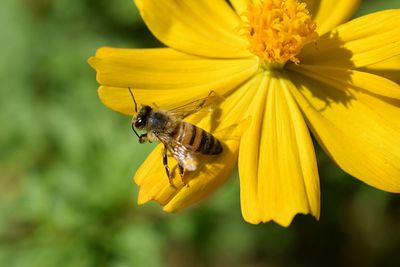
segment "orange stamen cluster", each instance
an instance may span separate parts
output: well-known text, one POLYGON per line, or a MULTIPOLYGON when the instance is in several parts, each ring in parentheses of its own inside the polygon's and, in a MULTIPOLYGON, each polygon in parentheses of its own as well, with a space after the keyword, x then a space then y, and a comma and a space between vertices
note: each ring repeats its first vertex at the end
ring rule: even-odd
POLYGON ((316 25, 312 20, 305 3, 300 3, 295 0, 259 0, 257 4, 249 4, 247 11, 243 15, 244 17, 241 29, 248 38, 250 45, 249 50, 260 58, 265 63, 276 63, 283 64, 289 60, 297 64, 300 62, 296 57, 304 46, 309 43, 317 40, 318 36, 316 32, 316 25))

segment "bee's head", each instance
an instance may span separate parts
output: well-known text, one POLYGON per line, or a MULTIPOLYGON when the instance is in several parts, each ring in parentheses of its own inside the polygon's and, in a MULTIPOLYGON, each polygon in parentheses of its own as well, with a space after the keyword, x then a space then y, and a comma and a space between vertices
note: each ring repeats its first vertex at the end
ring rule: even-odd
POLYGON ((146 126, 148 118, 152 110, 153 109, 149 106, 145 105, 146 106, 142 106, 138 113, 133 123, 134 123, 134 127, 138 129, 142 129, 146 126))

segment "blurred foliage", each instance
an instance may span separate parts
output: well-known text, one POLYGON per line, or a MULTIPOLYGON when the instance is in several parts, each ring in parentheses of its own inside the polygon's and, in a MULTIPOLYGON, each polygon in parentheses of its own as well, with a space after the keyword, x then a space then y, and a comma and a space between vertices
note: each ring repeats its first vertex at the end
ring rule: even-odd
MULTIPOLYGON (((348 176, 335 166, 319 149, 318 156, 322 196, 322 211, 319 223, 309 216, 298 215, 288 230, 271 223, 254 226, 244 222, 241 217, 239 203, 239 187, 237 174, 219 191, 207 200, 180 214, 165 214, 155 202, 138 207, 136 203, 137 189, 130 178, 152 148, 152 145, 139 145, 130 128, 130 119, 105 108, 97 98, 95 74, 85 61, 101 46, 126 47, 153 47, 162 46, 151 35, 144 25, 131 1, 123 0, 83 0, 79 1, 55 0, 3 0, 0 12, 1 54, 0 77, 2 82, 0 97, 0 265, 9 267, 84 266, 291 266, 400 266, 400 201, 398 196, 375 190, 348 176)), ((364 3, 358 15, 385 8, 400 8, 400 0, 370 1, 364 3)))

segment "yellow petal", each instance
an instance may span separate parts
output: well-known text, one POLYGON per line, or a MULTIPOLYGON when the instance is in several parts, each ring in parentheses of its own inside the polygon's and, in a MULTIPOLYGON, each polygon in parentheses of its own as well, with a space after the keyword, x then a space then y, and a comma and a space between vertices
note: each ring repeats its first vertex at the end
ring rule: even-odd
POLYGON ((309 0, 305 1, 308 9, 313 16, 313 18, 317 25, 317 32, 321 35, 329 31, 335 27, 347 21, 357 9, 360 3, 360 0, 309 0))
POLYGON ((155 36, 162 42, 170 47, 187 53, 209 57, 226 58, 246 57, 252 55, 246 50, 247 44, 246 39, 238 34, 236 29, 239 25, 240 19, 226 1, 220 0, 204 0, 200 1, 196 0, 183 1, 177 0, 162 1, 158 0, 136 0, 135 2, 146 24, 155 36))
POLYGON ((208 59, 196 56, 192 56, 169 49, 128 49, 100 48, 97 52, 95 57, 90 58, 89 63, 97 72, 97 79, 100 84, 109 86, 138 88, 145 89, 149 88, 154 89, 186 88, 201 84, 206 84, 211 81, 222 80, 226 77, 230 77, 237 74, 240 76, 247 78, 256 71, 258 66, 257 59, 254 57, 246 59, 208 59))
POLYGON ((318 40, 316 45, 312 44, 306 45, 299 57, 302 64, 326 65, 344 68, 357 68, 379 62, 400 54, 400 20, 398 19, 400 15, 400 10, 386 10, 374 13, 353 20, 336 28, 329 33, 324 35, 318 40))
POLYGON ((246 10, 249 2, 251 0, 229 0, 231 4, 235 10, 238 15, 242 15, 246 10))
POLYGON ((314 79, 331 85, 341 90, 345 90, 349 87, 354 89, 363 91, 377 95, 393 98, 400 99, 400 88, 399 84, 385 78, 365 72, 332 67, 300 64, 299 66, 290 65, 289 69, 297 72, 314 79))
MULTIPOLYGON (((176 162, 173 158, 169 157, 169 165, 175 176, 174 181, 176 188, 170 186, 162 163, 161 153, 162 147, 158 146, 150 155, 137 171, 135 175, 135 181, 140 187, 138 199, 138 203, 141 204, 151 200, 155 200, 164 206, 164 210, 170 212, 178 211, 198 201, 208 195, 222 184, 229 176, 229 174, 237 162, 237 156, 240 136, 245 126, 244 120, 251 97, 248 92, 248 88, 260 78, 256 76, 226 98, 226 99, 220 106, 221 118, 223 118, 212 133, 220 140, 224 143, 224 151, 221 155, 215 156, 200 156, 199 164, 197 171, 185 173, 185 179, 189 184, 188 188, 183 185, 176 169, 176 162)), ((213 119, 209 116, 202 120, 196 125, 210 131, 213 119)))
POLYGON ((239 170, 241 182, 241 198, 242 212, 245 220, 251 223, 265 222, 272 220, 283 226, 288 226, 297 213, 310 213, 318 218, 320 210, 319 193, 319 182, 315 155, 311 139, 308 130, 300 112, 289 91, 288 86, 289 82, 285 76, 281 78, 273 78, 269 81, 265 81, 261 84, 256 97, 251 105, 253 115, 250 127, 244 134, 241 141, 239 159, 239 170))
POLYGON ((124 49, 102 48, 97 51, 96 56, 89 59, 89 63, 96 69, 98 82, 104 86, 99 87, 99 95, 102 101, 107 107, 124 114, 132 115, 134 108, 132 98, 127 87, 131 87, 138 104, 151 104, 155 103, 160 107, 167 109, 181 105, 206 96, 212 90, 223 96, 228 93, 250 77, 257 71, 258 65, 256 58, 226 60, 218 59, 206 59, 188 55, 169 49, 124 49))
POLYGON ((360 68, 361 71, 363 71, 378 75, 389 79, 399 84, 400 84, 400 55, 396 56, 383 61, 360 68))
POLYGON ((266 92, 265 87, 269 80, 267 75, 262 80, 257 83, 255 83, 253 88, 249 88, 249 95, 252 99, 247 111, 251 116, 251 122, 248 128, 244 133, 241 139, 239 158, 240 191, 240 195, 242 214, 245 220, 252 223, 256 223, 260 222, 259 205, 257 193, 258 167, 259 144, 261 129, 261 124, 263 113, 263 107, 265 106, 266 92))
POLYGON ((119 57, 126 58, 130 60, 145 59, 149 59, 153 58, 161 60, 173 60, 177 59, 181 60, 198 58, 197 57, 184 53, 175 50, 170 48, 138 48, 140 49, 122 48, 102 47, 96 50, 96 58, 119 57))
POLYGON ((400 119, 400 106, 398 100, 383 98, 349 88, 345 90, 339 89, 343 85, 337 85, 338 89, 327 83, 318 82, 291 72, 291 77, 295 82, 296 88, 292 86, 291 90, 306 117, 315 137, 330 157, 345 171, 368 184, 382 190, 393 192, 400 192, 400 119))
MULTIPOLYGON (((149 105, 164 109, 168 109, 175 108, 199 99, 204 98, 211 92, 210 88, 214 88, 214 92, 216 92, 221 98, 224 92, 228 92, 235 87, 221 87, 215 86, 210 87, 198 87, 179 89, 149 90, 151 89, 131 89, 134 95, 135 99, 139 106, 138 109, 142 105, 149 105)), ((98 92, 100 98, 104 105, 115 111, 119 112, 126 115, 132 115, 135 113, 134 108, 134 102, 128 88, 100 86, 98 92)))

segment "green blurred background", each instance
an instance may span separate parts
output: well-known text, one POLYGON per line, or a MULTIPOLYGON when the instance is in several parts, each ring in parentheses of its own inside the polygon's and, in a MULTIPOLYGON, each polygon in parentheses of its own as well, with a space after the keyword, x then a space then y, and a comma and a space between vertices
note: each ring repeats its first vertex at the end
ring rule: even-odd
MULTIPOLYGON (((151 150, 152 145, 139 145, 130 128, 130 119, 105 108, 97 98, 95 73, 86 62, 99 46, 128 47, 151 47, 162 46, 151 35, 141 20, 135 7, 130 0, 82 0, 78 1, 58 0, 3 0, 0 9, 0 76, 1 80, 0 101, 0 267, 93 266, 121 267, 134 266, 394 266, 400 266, 400 200, 398 196, 376 190, 348 176, 339 169, 318 149, 318 161, 321 180, 322 204, 321 218, 318 223, 310 216, 298 215, 288 230, 273 223, 250 225, 242 220, 239 204, 239 187, 237 174, 221 189, 201 204, 175 215, 165 214, 155 202, 138 207, 136 203, 137 187, 132 182, 132 174, 151 150)), ((400 1, 369 1, 364 2, 357 15, 386 8, 400 8, 400 1)))

